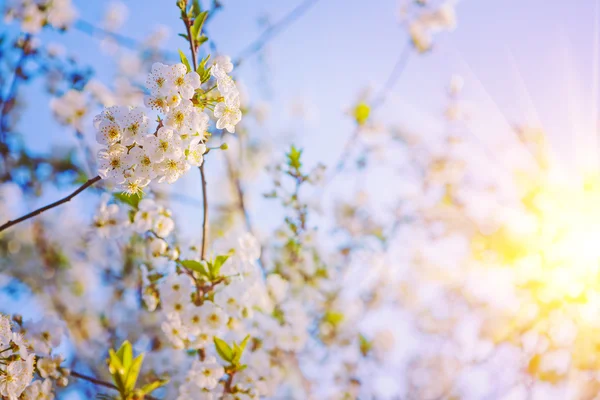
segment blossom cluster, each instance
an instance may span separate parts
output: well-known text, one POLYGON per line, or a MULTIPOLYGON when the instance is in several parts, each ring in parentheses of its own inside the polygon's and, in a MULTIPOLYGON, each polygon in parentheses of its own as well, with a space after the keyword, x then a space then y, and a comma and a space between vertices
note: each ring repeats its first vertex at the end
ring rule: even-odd
POLYGON ((199 74, 194 71, 188 71, 184 64, 167 65, 155 62, 147 79, 147 85, 150 93, 145 100, 146 105, 162 113, 164 118, 160 118, 154 133, 149 133, 149 119, 144 108, 138 107, 115 106, 106 108, 94 118, 94 125, 97 131, 96 140, 104 147, 98 154, 100 176, 111 180, 129 194, 138 193, 152 181, 173 183, 192 166, 201 166, 207 149, 205 143, 209 126, 209 116, 202 110, 213 105, 217 129, 225 128, 232 131, 241 118, 239 107, 239 95, 234 82, 225 71, 231 71, 231 63, 218 62, 211 67, 222 97, 214 101, 207 99, 210 89, 205 92, 201 89, 202 84, 199 74))
POLYGON ((37 33, 46 25, 50 25, 58 29, 67 29, 77 17, 77 11, 72 4, 71 0, 11 0, 7 2, 5 9, 5 19, 10 20, 14 19, 21 20, 21 31, 33 34, 37 33))
POLYGON ((35 355, 30 352, 29 345, 22 333, 13 330, 11 322, 7 316, 0 314, 0 358, 3 362, 0 363, 0 396, 4 396, 12 400, 16 400, 25 390, 32 380, 35 366, 35 355))
POLYGON ((421 5, 414 6, 416 11, 411 10, 409 6, 402 7, 403 18, 407 19, 408 31, 412 42, 418 52, 425 52, 430 50, 433 45, 434 36, 443 31, 451 31, 455 29, 456 25, 456 15, 455 8, 456 2, 452 0, 447 0, 436 6, 430 6, 424 7, 421 5))

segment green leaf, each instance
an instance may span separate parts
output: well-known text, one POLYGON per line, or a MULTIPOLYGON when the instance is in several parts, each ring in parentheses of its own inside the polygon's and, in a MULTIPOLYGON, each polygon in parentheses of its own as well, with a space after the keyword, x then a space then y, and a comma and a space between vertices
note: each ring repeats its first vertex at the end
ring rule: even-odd
POLYGON ((250 335, 247 335, 240 344, 240 347, 242 351, 244 351, 251 337, 250 335))
POLYGON ((193 17, 197 17, 201 10, 201 6, 199 2, 199 0, 193 0, 192 3, 191 9, 193 17))
POLYGON ((221 255, 217 256, 213 262, 209 263, 210 269, 210 273, 213 279, 220 275, 220 270, 221 268, 228 259, 230 255, 229 254, 227 255, 221 255))
POLYGON ((183 38, 187 41, 189 41, 189 36, 188 38, 187 34, 180 33, 177 35, 183 38))
POLYGON ((126 376, 125 381, 125 388, 127 392, 132 392, 135 388, 137 381, 141 368, 143 362, 144 356, 143 354, 140 354, 132 361, 131 366, 126 376))
POLYGON ((204 11, 204 12, 199 13, 195 18, 194 22, 191 28, 192 36, 196 42, 199 42, 200 36, 202 32, 202 28, 206 20, 208 15, 208 11, 204 11))
POLYGON ((353 112, 353 115, 358 125, 364 125, 368 119, 370 114, 370 108, 366 103, 362 102, 355 107, 355 108, 353 112))
POLYGON ((119 375, 124 373, 125 371, 119 356, 117 354, 113 349, 109 349, 109 369, 110 373, 114 375, 118 374, 119 375))
POLYGON ((167 380, 160 380, 144 385, 141 389, 141 390, 144 394, 148 394, 160 387, 163 386, 169 382, 168 378, 167 380))
POLYGON ((118 201, 122 203, 127 204, 136 209, 138 208, 139 203, 143 197, 144 196, 140 193, 138 194, 134 194, 130 195, 124 192, 120 192, 122 193, 113 193, 113 197, 118 201))
POLYGON ((178 50, 180 57, 181 62, 186 66, 187 72, 191 72, 191 68, 188 60, 185 54, 180 50, 178 50))
POLYGON ((113 378, 113 382, 117 388, 121 393, 125 392, 125 388, 123 378, 125 371, 122 364, 120 357, 113 349, 109 349, 109 370, 113 378))
POLYGON ((216 350, 219 355, 224 361, 231 362, 233 359, 233 352, 230 346, 224 341, 215 336, 214 338, 213 338, 216 350))
POLYGON ((292 168, 296 170, 298 170, 301 168, 302 164, 300 160, 302 152, 302 150, 298 150, 294 145, 292 145, 289 153, 286 154, 286 155, 288 159, 288 165, 292 168))
POLYGON ((195 271, 209 278, 210 278, 210 274, 204 262, 199 262, 195 260, 182 260, 184 261, 180 261, 181 265, 186 268, 190 270, 195 271))
POLYGON ((127 371, 130 369, 133 357, 133 352, 132 347, 129 341, 125 340, 117 352, 117 356, 118 356, 122 364, 124 370, 127 371))
POLYGON ((341 323, 344 319, 344 314, 340 312, 332 311, 327 311, 324 316, 324 320, 335 326, 341 323))
POLYGON ((366 337, 361 334, 359 334, 359 348, 362 355, 366 357, 372 347, 372 343, 370 343, 366 337))

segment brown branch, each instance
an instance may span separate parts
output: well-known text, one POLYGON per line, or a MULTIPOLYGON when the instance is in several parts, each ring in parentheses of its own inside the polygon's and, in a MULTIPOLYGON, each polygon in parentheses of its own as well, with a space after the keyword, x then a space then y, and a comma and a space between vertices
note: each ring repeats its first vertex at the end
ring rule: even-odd
MULTIPOLYGON (((201 259, 205 260, 208 225, 208 207, 207 186, 204 168, 204 161, 199 168, 201 176, 203 207, 202 239, 201 248, 201 259)), ((192 58, 193 71, 196 71, 197 67, 197 61, 196 52, 197 48, 191 32, 191 21, 182 10, 182 19, 185 25, 192 58)))
POLYGON ((93 383, 97 385, 106 387, 111 389, 118 390, 118 389, 114 384, 101 380, 82 374, 75 371, 71 371, 70 375, 83 380, 93 383))
MULTIPOLYGON (((118 390, 118 389, 114 384, 79 373, 75 371, 71 371, 70 375, 75 377, 92 383, 101 386, 109 388, 114 390, 118 390)), ((149 400, 157 400, 157 398, 150 395, 146 395, 145 397, 149 400)))
POLYGON ((14 225, 43 213, 43 212, 53 208, 70 201, 73 198, 86 189, 102 179, 99 175, 95 177, 90 179, 71 194, 68 196, 55 202, 48 205, 40 208, 15 220, 11 220, 0 226, 0 232, 14 225))

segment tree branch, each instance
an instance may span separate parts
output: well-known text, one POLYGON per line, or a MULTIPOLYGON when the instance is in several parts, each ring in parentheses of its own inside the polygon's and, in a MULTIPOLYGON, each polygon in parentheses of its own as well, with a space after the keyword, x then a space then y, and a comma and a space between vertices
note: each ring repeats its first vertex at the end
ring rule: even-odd
POLYGON ((239 66, 244 58, 248 57, 259 51, 269 41, 275 37, 309 10, 314 5, 319 1, 317 0, 305 0, 279 21, 269 27, 253 42, 241 51, 237 58, 233 62, 234 66, 239 66))
POLYGON ((70 375, 75 377, 92 383, 97 385, 106 387, 111 389, 118 390, 116 386, 114 384, 101 380, 82 374, 75 371, 71 371, 70 375))
POLYGON ((95 177, 90 179, 71 194, 66 197, 48 205, 38 209, 15 220, 11 220, 0 226, 0 232, 8 228, 21 222, 36 216, 48 210, 70 201, 73 198, 86 189, 102 179, 99 175, 95 177))
MULTIPOLYGON (((118 390, 118 389, 114 384, 79 373, 75 371, 71 371, 70 375, 75 377, 92 383, 101 386, 109 388, 114 390, 118 390)), ((156 397, 150 396, 152 395, 146 395, 145 398, 149 400, 157 400, 156 397)))
MULTIPOLYGON (((207 186, 204 168, 204 160, 202 164, 199 168, 201 176, 202 193, 203 203, 203 215, 202 232, 201 255, 201 260, 205 259, 208 228, 208 207, 207 186)), ((197 48, 191 32, 192 23, 182 10, 182 19, 185 25, 192 58, 193 71, 196 71, 197 67, 197 58, 196 54, 197 48)))

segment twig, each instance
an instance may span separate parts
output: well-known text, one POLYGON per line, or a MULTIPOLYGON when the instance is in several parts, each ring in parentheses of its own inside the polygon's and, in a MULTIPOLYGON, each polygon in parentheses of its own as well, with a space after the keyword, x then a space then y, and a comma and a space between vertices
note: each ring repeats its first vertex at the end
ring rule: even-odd
MULTIPOLYGON (((85 375, 75 371, 71 371, 70 375, 75 377, 95 384, 101 386, 109 388, 114 390, 118 390, 118 388, 113 384, 109 382, 108 382, 85 375)), ((157 400, 157 398, 153 396, 149 395, 147 395, 144 397, 150 400, 157 400)))
POLYGON ((101 176, 97 176, 90 179, 71 194, 68 196, 55 202, 43 207, 38 209, 15 220, 11 220, 0 226, 0 232, 14 225, 43 213, 43 212, 53 208, 70 201, 73 198, 83 191, 87 188, 93 185, 97 182, 101 180, 101 176))
POLYGON ((80 379, 88 381, 97 385, 106 387, 111 389, 118 390, 116 386, 114 384, 98 379, 85 375, 75 371, 71 371, 70 375, 80 379))
MULTIPOLYGON (((201 176, 202 193, 203 203, 203 215, 202 232, 201 255, 201 260, 205 259, 208 228, 208 207, 207 186, 204 168, 204 161, 199 168, 201 176)), ((193 70, 197 70, 197 59, 196 54, 197 48, 191 33, 191 21, 182 11, 182 19, 185 25, 188 37, 192 59, 193 70)))
POLYGON ((202 189, 203 205, 203 215, 202 234, 201 255, 201 259, 204 260, 205 258, 205 252, 207 239, 208 217, 208 205, 207 190, 207 186, 204 169, 204 161, 199 168, 201 176, 202 189))
MULTIPOLYGON (((371 112, 375 111, 385 103, 390 92, 396 84, 402 73, 405 69, 409 59, 412 49, 412 43, 409 41, 403 48, 389 76, 379 92, 374 98, 371 103, 371 112)), ((352 144, 358 139, 361 129, 359 125, 347 140, 334 170, 331 175, 327 178, 326 182, 330 182, 335 176, 343 170, 347 159, 352 148, 352 144)))
POLYGON ((389 93, 393 88, 397 82, 402 73, 406 67, 413 47, 410 41, 404 46, 389 76, 384 85, 381 89, 379 93, 374 99, 371 104, 372 111, 378 108, 385 103, 386 100, 389 93))
MULTIPOLYGON (((139 50, 144 48, 144 44, 137 40, 111 31, 98 27, 86 21, 79 19, 74 23, 74 28, 93 37, 97 35, 99 36, 111 38, 121 46, 133 50, 139 50)), ((168 60, 179 60, 179 56, 175 53, 163 50, 158 50, 161 56, 168 60)))
POLYGON ((269 27, 253 42, 241 51, 237 58, 233 62, 234 66, 238 66, 241 64, 242 60, 252 55, 260 50, 269 41, 275 37, 291 24, 299 18, 319 1, 317 0, 305 0, 279 21, 269 27))

